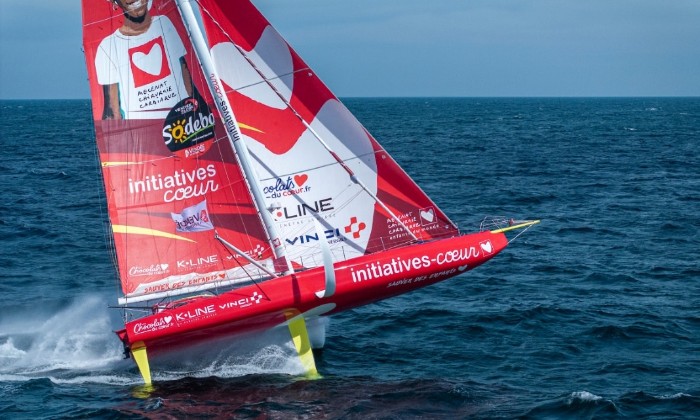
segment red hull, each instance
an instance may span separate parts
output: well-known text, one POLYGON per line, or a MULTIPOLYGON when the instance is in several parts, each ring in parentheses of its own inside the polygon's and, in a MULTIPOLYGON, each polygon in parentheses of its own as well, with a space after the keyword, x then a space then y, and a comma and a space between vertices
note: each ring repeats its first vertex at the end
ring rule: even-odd
POLYGON ((336 290, 334 296, 318 298, 315 293, 325 288, 324 267, 317 268, 244 287, 212 297, 200 298, 178 308, 170 309, 127 323, 124 329, 117 333, 127 347, 142 341, 152 352, 167 351, 183 345, 192 345, 200 342, 278 325, 291 316, 308 312, 310 316, 323 314, 328 315, 404 293, 438 282, 465 272, 487 261, 507 246, 507 239, 503 233, 483 232, 410 246, 366 256, 335 264, 336 290))

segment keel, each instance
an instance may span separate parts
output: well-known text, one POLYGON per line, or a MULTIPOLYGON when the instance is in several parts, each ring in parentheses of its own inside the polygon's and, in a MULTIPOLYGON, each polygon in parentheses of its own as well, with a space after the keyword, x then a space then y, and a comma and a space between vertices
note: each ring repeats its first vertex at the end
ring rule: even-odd
POLYGON ((148 385, 152 384, 150 369, 147 354, 146 347, 143 341, 135 342, 131 347, 131 353, 132 357, 136 363, 143 379, 145 384, 148 385))
POLYGON ((304 317, 301 315, 289 318, 288 325, 298 356, 305 370, 307 378, 312 379, 317 379, 321 377, 318 372, 316 367, 314 358, 304 317))

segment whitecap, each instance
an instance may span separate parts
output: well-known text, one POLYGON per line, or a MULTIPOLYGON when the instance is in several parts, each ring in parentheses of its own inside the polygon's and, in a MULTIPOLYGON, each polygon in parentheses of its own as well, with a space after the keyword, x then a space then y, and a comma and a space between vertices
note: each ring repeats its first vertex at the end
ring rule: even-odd
POLYGON ((681 392, 671 395, 664 395, 657 397, 660 399, 665 400, 672 399, 676 399, 684 397, 692 397, 692 395, 687 394, 681 392))
POLYGON ((597 401, 602 399, 603 398, 587 391, 579 391, 577 392, 573 392, 570 396, 570 404, 573 400, 592 401, 597 401))

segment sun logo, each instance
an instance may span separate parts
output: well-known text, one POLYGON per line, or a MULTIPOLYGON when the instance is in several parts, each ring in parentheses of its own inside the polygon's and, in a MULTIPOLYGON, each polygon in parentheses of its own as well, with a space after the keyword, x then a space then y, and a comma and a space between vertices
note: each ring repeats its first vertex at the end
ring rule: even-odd
POLYGON ((185 119, 181 119, 174 122, 171 127, 167 129, 171 136, 173 141, 177 144, 181 144, 186 142, 188 136, 186 131, 185 126, 187 122, 185 119))

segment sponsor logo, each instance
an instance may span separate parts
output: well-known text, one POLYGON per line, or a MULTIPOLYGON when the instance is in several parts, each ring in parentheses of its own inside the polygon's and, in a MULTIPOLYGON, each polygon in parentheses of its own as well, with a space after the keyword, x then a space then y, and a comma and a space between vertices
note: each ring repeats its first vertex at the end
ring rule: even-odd
POLYGON ((171 217, 176 226, 176 231, 181 232, 199 232, 213 230, 214 228, 208 213, 206 199, 198 204, 186 208, 179 214, 171 213, 171 217))
MULTIPOLYGON (((255 248, 251 250, 245 251, 244 250, 244 254, 254 259, 262 259, 265 248, 261 244, 257 244, 255 248)), ((228 260, 232 260, 232 259, 241 257, 241 255, 237 253, 235 254, 230 254, 226 256, 227 261, 228 260)))
POLYGON ((305 202, 289 207, 280 207, 276 206, 271 208, 273 216, 277 221, 283 219, 286 220, 293 219, 306 216, 312 213, 323 213, 335 210, 332 204, 332 198, 326 198, 310 203, 305 202))
POLYGON ((175 319, 180 323, 186 323, 198 319, 203 319, 211 317, 216 314, 216 310, 215 305, 211 304, 203 307, 194 308, 179 312, 175 314, 175 319))
POLYGON ((309 178, 307 174, 298 174, 293 176, 289 176, 286 178, 276 178, 274 183, 263 187, 263 192, 266 198, 275 198, 286 197, 301 194, 310 191, 312 187, 305 185, 309 178))
POLYGON ((425 226, 437 223, 438 221, 433 207, 428 207, 419 210, 421 225, 425 226))
POLYGON ((350 268, 353 282, 360 282, 411 271, 414 270, 430 267, 431 263, 431 259, 427 256, 422 256, 409 259, 403 259, 400 257, 393 258, 390 262, 384 263, 375 262, 366 264, 364 268, 350 268))
POLYGON ((481 242, 480 245, 481 250, 488 254, 492 254, 493 252, 493 247, 490 241, 488 240, 481 242))
MULTIPOLYGON (((333 228, 325 230, 322 232, 329 244, 345 241, 349 237, 348 234, 352 236, 352 238, 357 239, 361 238, 361 232, 366 229, 366 224, 363 222, 359 222, 356 217, 350 217, 350 224, 342 228, 346 235, 341 234, 341 228, 333 228)), ((305 244, 320 240, 318 232, 314 232, 316 233, 300 235, 292 238, 285 238, 286 243, 290 245, 305 244)))
POLYGON ((159 275, 163 275, 168 273, 169 264, 153 264, 147 267, 137 266, 131 267, 128 272, 130 277, 146 276, 159 275))
POLYGON ((258 259, 262 259, 264 248, 261 244, 257 244, 255 248, 251 251, 250 250, 247 254, 253 258, 258 259))
POLYGON ((219 84, 217 74, 212 73, 208 76, 213 87, 214 94, 216 95, 217 106, 226 130, 229 135, 230 135, 233 142, 240 140, 240 135, 236 127, 236 123, 233 115, 227 104, 228 103, 225 92, 219 84))
POLYGON ((193 259, 179 260, 177 263, 177 268, 181 270, 192 270, 197 268, 210 266, 215 265, 220 262, 219 261, 218 255, 212 255, 205 257, 201 257, 193 259))
MULTIPOLYGON (((134 85, 137 89, 156 82, 163 79, 171 74, 171 71, 165 53, 163 38, 159 36, 151 41, 133 48, 129 50, 130 61, 134 85)), ((171 86, 164 90, 162 86, 151 86, 150 88, 142 90, 138 92, 140 102, 149 101, 147 102, 155 101, 158 103, 168 99, 174 98, 176 95, 171 86), (162 96, 169 96, 163 100, 162 96)))
POLYGON ((205 145, 206 144, 199 144, 192 147, 185 149, 185 157, 187 158, 198 155, 203 154, 207 149, 205 145))
MULTIPOLYGON (((301 244, 305 244, 319 240, 319 236, 317 232, 313 234, 309 234, 301 235, 295 237, 291 239, 289 238, 284 240, 290 245, 301 244)), ((323 234, 328 241, 329 244, 334 243, 345 240, 345 238, 340 234, 340 230, 336 228, 325 230, 324 229, 323 234)))
POLYGON ((225 310, 223 309, 243 308, 259 304, 263 296, 256 291, 249 297, 244 297, 236 300, 223 303, 218 305, 220 309, 225 310))
POLYGON ((173 317, 171 316, 167 316, 158 318, 150 322, 145 323, 139 322, 134 325, 133 330, 135 334, 145 333, 148 332, 161 330, 167 328, 173 324, 171 324, 173 317))
POLYGON ((366 224, 363 222, 358 222, 357 217, 353 216, 350 220, 350 224, 344 227, 344 232, 347 234, 351 234, 354 239, 359 239, 361 235, 359 234, 366 228, 366 224))
MULTIPOLYGON (((215 116, 208 108, 205 102, 194 97, 189 97, 176 104, 171 110, 166 118, 162 132, 164 142, 170 151, 174 152, 185 149, 213 138, 214 136, 215 116)), ((200 147, 184 154, 188 157, 202 153, 207 149, 200 147)))
POLYGON ((214 164, 210 164, 205 167, 196 168, 189 171, 182 169, 176 171, 171 175, 164 176, 160 174, 149 175, 141 180, 134 180, 130 178, 128 182, 129 194, 141 194, 145 192, 156 192, 163 191, 163 201, 168 202, 179 201, 191 198, 203 196, 208 193, 217 191, 220 187, 216 180, 217 172, 214 164))
MULTIPOLYGON (((439 266, 448 265, 461 264, 457 267, 433 273, 428 276, 417 277, 411 280, 416 281, 420 279, 435 278, 456 273, 457 271, 461 272, 467 269, 468 265, 462 263, 482 255, 479 249, 473 246, 436 253, 434 257, 425 255, 408 259, 403 259, 400 257, 392 258, 391 261, 382 263, 378 262, 367 263, 364 267, 350 268, 351 276, 354 283, 359 282, 377 279, 387 276, 391 276, 399 274, 408 274, 413 271, 428 268, 435 265, 439 266)), ((493 251, 490 241, 485 241, 480 243, 480 247, 484 247, 484 243, 488 243, 488 248, 493 251)), ((395 286, 408 283, 399 281, 393 282, 393 286, 395 286)), ((393 287, 391 282, 389 287, 393 287)))

